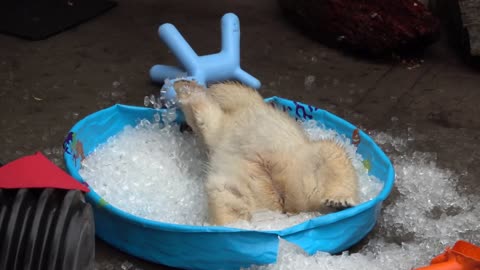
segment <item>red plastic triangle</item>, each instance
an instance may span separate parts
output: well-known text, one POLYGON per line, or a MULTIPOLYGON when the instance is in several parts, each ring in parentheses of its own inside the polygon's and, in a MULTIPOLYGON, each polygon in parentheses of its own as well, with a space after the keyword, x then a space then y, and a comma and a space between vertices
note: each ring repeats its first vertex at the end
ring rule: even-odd
POLYGON ((89 188, 76 180, 64 171, 58 167, 41 153, 38 152, 33 155, 25 156, 0 167, 0 188, 54 188, 72 190, 76 189, 85 192, 89 192, 89 188))

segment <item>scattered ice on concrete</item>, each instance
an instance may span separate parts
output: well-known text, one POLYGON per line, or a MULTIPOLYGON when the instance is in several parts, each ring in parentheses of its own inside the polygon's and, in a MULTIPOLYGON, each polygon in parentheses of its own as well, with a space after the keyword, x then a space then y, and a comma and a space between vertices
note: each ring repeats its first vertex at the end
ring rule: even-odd
POLYGON ((52 153, 55 155, 60 156, 63 154, 63 150, 62 147, 53 147, 52 149, 52 153))
MULTIPOLYGON (((204 168, 206 157, 202 148, 195 137, 190 133, 181 133, 177 125, 166 125, 162 129, 158 122, 151 123, 144 119, 135 127, 128 126, 121 132, 100 146, 83 161, 80 174, 99 195, 108 202, 122 209, 135 215, 154 220, 180 224, 199 225, 206 225, 207 215, 207 205, 205 192, 203 188, 204 175, 204 168)), ((303 124, 308 135, 314 140, 325 138, 332 138, 345 145, 349 154, 354 161, 354 165, 359 174, 362 188, 360 196, 363 201, 373 198, 382 188, 382 183, 373 177, 369 177, 363 165, 361 157, 355 153, 355 147, 348 142, 346 138, 339 136, 334 130, 328 130, 318 126, 315 121, 308 121, 303 124)), ((230 225, 234 227, 264 230, 277 230, 297 224, 320 215, 320 213, 306 213, 290 216, 269 211, 256 213, 253 218, 253 222, 239 222, 230 225)))
POLYGON ((392 137, 392 136, 388 134, 383 132, 379 132, 370 134, 375 136, 375 142, 380 145, 384 146, 385 153, 386 152, 390 154, 391 153, 401 153, 405 151, 408 147, 408 142, 414 141, 413 132, 410 127, 410 129, 408 129, 408 136, 396 137, 392 137))
POLYGON ((68 112, 62 117, 66 119, 64 120, 70 120, 70 118, 74 120, 78 118, 79 114, 78 112, 68 112))
POLYGON ((115 100, 120 100, 124 98, 126 94, 126 92, 124 91, 118 90, 120 91, 112 91, 111 94, 111 98, 115 100))
POLYGON ((312 90, 312 89, 315 85, 315 81, 316 79, 314 75, 309 75, 305 77, 304 84, 306 90, 312 90))
POLYGON ((93 269, 98 270, 116 270, 115 265, 110 263, 105 262, 99 263, 96 262, 95 264, 95 268, 93 269))
POLYGON ((49 140, 49 136, 48 131, 46 134, 45 132, 42 136, 42 141, 48 141, 49 140))
POLYGON ((414 127, 407 127, 407 142, 413 142, 415 140, 414 133, 415 132, 413 128, 414 127))
POLYGON ((122 84, 118 81, 114 81, 112 84, 113 87, 116 88, 120 86, 122 84))
POLYGON ((142 270, 142 269, 136 266, 131 262, 126 260, 122 261, 119 260, 115 258, 111 259, 99 262, 97 260, 95 263, 94 270, 142 270))
MULTIPOLYGON (((480 223, 480 196, 459 194, 456 187, 458 178, 453 172, 437 167, 435 154, 416 152, 411 153, 397 152, 391 156, 396 168, 396 188, 399 194, 390 199, 390 203, 384 206, 383 212, 380 216, 377 228, 370 238, 368 243, 356 253, 345 253, 335 256, 320 252, 309 257, 295 245, 281 240, 278 259, 276 264, 249 267, 250 270, 291 270, 295 269, 316 270, 350 269, 363 270, 409 270, 413 268, 428 265, 433 257, 443 252, 446 246, 451 246, 458 240, 462 239, 479 245, 480 223)), ((375 141, 383 147, 395 149, 395 145, 401 144, 408 139, 391 137, 390 135, 381 132, 372 134, 375 141)))
POLYGON ((416 253, 422 252, 420 247, 414 248, 407 246, 402 248, 383 243, 377 243, 382 250, 380 255, 374 252, 366 251, 350 254, 347 252, 334 256, 324 252, 318 252, 314 255, 310 256, 306 255, 302 250, 293 244, 281 239, 277 264, 250 267, 249 270, 295 270, 299 269, 306 270, 374 270, 397 269, 411 270, 410 266, 414 264, 417 260, 416 253))
POLYGON ((124 270, 132 270, 134 266, 131 262, 127 261, 124 261, 121 265, 121 269, 124 270))
POLYGON ((64 167, 63 156, 64 151, 62 147, 54 146, 56 147, 48 148, 47 148, 41 151, 44 155, 56 165, 62 168, 64 167))

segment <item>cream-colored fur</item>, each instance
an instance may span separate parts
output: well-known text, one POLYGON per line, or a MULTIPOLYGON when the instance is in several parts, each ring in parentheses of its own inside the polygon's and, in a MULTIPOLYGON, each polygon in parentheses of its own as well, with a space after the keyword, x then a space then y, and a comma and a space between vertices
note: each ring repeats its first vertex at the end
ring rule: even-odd
POLYGON ((240 219, 248 220, 255 211, 264 210, 282 211, 288 213, 296 213, 306 211, 318 211, 327 206, 339 208, 348 207, 357 203, 357 175, 345 150, 333 140, 310 141, 302 128, 293 118, 265 103, 257 91, 236 83, 223 83, 210 86, 208 90, 194 83, 187 81, 178 81, 174 86, 188 125, 202 138, 209 152, 209 164, 206 185, 206 189, 208 193, 209 215, 211 223, 220 225, 232 223, 240 219))

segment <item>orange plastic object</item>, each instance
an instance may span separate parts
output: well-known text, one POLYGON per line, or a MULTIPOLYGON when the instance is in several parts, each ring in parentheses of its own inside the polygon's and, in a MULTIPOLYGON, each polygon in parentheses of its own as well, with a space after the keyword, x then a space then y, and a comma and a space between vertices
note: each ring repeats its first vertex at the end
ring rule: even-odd
POLYGON ((414 270, 480 270, 480 247, 474 245, 468 242, 462 240, 458 240, 452 248, 447 247, 445 252, 432 259, 431 264, 428 266, 417 268, 414 270))

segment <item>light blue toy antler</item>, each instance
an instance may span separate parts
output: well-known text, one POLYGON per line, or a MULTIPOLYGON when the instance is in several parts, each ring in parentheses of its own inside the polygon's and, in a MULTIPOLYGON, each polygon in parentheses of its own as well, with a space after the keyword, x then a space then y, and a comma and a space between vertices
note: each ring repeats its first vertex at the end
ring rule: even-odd
MULTIPOLYGON (((240 27, 238 17, 232 13, 228 13, 223 16, 221 21, 222 39, 222 47, 220 53, 202 56, 198 56, 174 26, 168 23, 161 25, 158 30, 159 35, 180 62, 183 68, 163 65, 155 65, 150 70, 150 77, 154 82, 163 83, 165 79, 176 79, 181 75, 186 73, 189 78, 196 80, 199 84, 206 85, 212 82, 228 80, 237 80, 248 86, 257 89, 261 86, 260 81, 240 68, 240 27)), ((169 99, 174 97, 174 90, 167 95, 169 99)))

